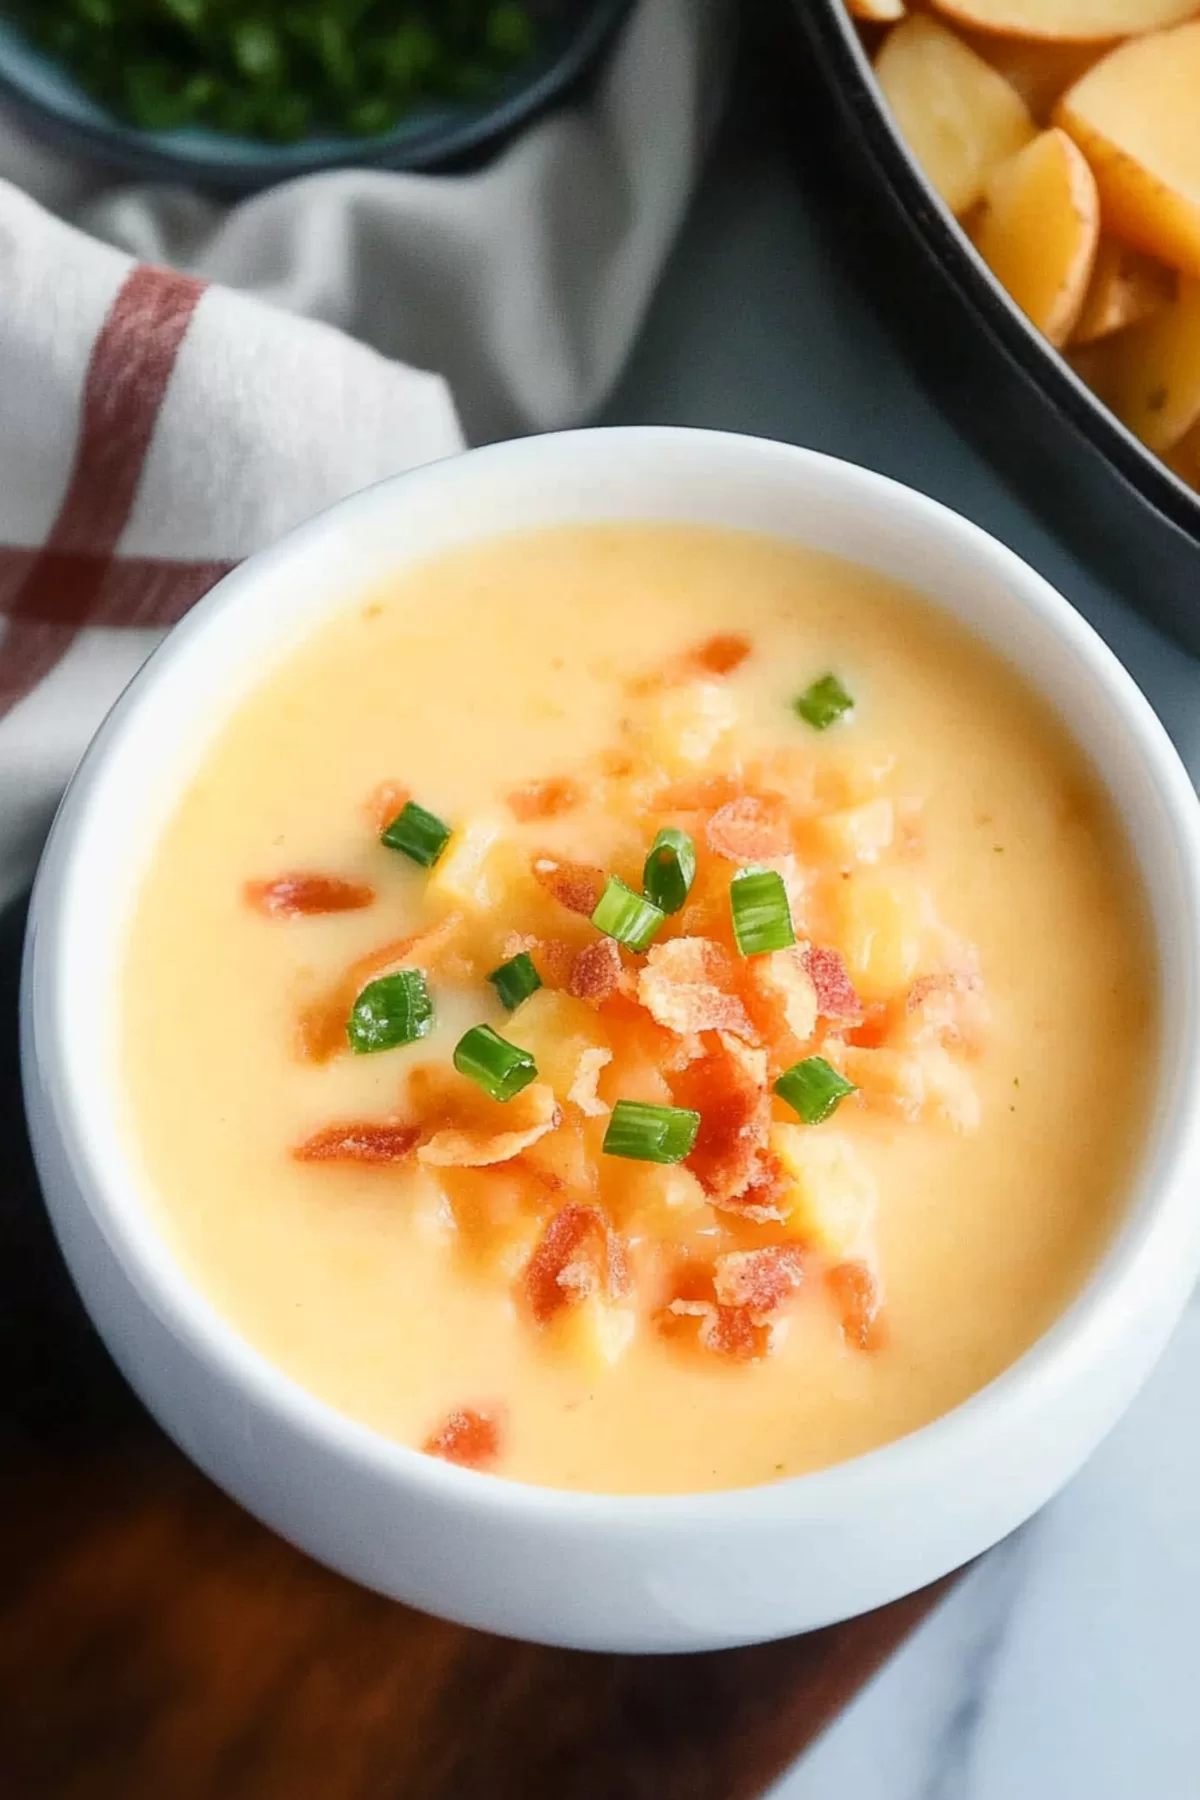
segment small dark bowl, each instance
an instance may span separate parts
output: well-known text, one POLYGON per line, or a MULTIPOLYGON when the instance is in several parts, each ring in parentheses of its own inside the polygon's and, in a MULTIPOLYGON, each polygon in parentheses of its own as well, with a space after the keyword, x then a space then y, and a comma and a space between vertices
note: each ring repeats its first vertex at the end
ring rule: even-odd
POLYGON ((804 137, 827 202, 838 210, 837 236, 875 292, 923 378, 955 420, 1083 561, 1192 650, 1200 654, 1200 498, 1122 425, 1028 321, 988 268, 926 180, 893 123, 856 30, 839 0, 788 0, 789 14, 809 52, 800 69, 804 137))
POLYGON ((0 18, 0 94, 38 134, 72 151, 147 180, 179 182, 229 193, 246 193, 283 180, 332 168, 355 167, 418 170, 459 161, 480 152, 544 110, 589 69, 628 10, 631 0, 534 0, 533 10, 541 18, 541 42, 535 54, 480 101, 421 106, 390 132, 367 138, 330 133, 282 145, 202 128, 150 131, 128 125, 91 98, 63 66, 34 47, 11 23, 0 18))

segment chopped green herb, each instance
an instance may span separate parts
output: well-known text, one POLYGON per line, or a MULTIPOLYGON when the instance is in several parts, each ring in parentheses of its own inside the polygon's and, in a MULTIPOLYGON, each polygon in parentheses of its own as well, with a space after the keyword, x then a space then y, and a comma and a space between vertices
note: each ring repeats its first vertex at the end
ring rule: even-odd
POLYGON ((535 1079, 537 1072, 535 1059, 530 1052, 511 1043, 485 1024, 469 1029, 455 1048, 453 1062, 457 1070, 474 1081, 497 1102, 508 1102, 535 1079))
POLYGON ((495 93, 513 70, 529 62, 538 50, 540 10, 522 0, 171 0, 3 0, 0 11, 13 18, 35 44, 63 62, 94 99, 131 123, 155 131, 193 125, 275 141, 297 141, 313 130, 371 136, 391 129, 420 106, 495 93))
POLYGON ((853 709, 854 700, 834 673, 827 673, 809 686, 794 702, 794 711, 816 730, 824 730, 853 709))
POLYGON ((606 1155, 661 1164, 673 1164, 682 1161, 693 1148, 701 1121, 699 1112, 687 1109, 620 1100, 615 1104, 601 1148, 606 1155))
POLYGON ((821 1056, 811 1056, 796 1063, 779 1077, 774 1085, 774 1091, 794 1110, 804 1123, 812 1125, 821 1123, 833 1113, 845 1096, 857 1090, 855 1084, 846 1080, 821 1056))
POLYGON ((730 901, 734 933, 738 948, 743 956, 759 955, 791 946, 796 942, 784 880, 777 871, 747 867, 736 874, 730 883, 730 901))
POLYGON ((410 800, 381 834, 381 841, 387 847, 401 852, 423 867, 432 867, 441 855, 452 834, 450 826, 433 814, 410 800))
POLYGON ((501 1002, 507 1010, 512 1011, 543 985, 532 959, 527 952, 520 952, 491 972, 487 978, 493 985, 501 1002))
POLYGON ((599 902, 591 916, 591 921, 600 931, 636 952, 645 951, 664 921, 665 913, 654 902, 636 894, 619 877, 609 876, 599 902))
POLYGON ((420 970, 404 970, 372 981, 359 993, 347 1024, 347 1034, 352 1051, 359 1054, 372 1053, 410 1044, 427 1035, 433 1022, 433 1006, 424 976, 420 970))
POLYGON ((696 856, 694 840, 687 832, 673 828, 666 828, 659 831, 645 861, 643 877, 644 894, 666 915, 680 911, 688 896, 696 874, 696 856))

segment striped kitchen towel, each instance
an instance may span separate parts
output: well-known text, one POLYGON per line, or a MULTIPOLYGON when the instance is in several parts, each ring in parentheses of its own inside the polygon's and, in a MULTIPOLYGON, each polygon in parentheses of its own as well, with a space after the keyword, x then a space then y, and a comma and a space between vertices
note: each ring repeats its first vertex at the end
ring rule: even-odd
POLYGON ((347 170, 297 181, 227 209, 180 191, 113 188, 42 150, 0 117, 0 903, 27 883, 61 787, 105 712, 157 640, 228 567, 315 511, 369 482, 455 451, 472 439, 575 422, 598 403, 620 369, 684 207, 711 113, 720 0, 641 0, 594 95, 540 124, 480 173, 454 179, 347 170))

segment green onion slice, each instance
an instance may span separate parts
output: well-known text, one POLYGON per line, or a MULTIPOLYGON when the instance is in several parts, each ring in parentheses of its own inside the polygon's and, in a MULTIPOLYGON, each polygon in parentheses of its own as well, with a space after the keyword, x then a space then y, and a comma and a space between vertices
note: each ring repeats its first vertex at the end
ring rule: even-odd
POLYGON ((739 871, 730 883, 730 900, 734 933, 739 950, 743 956, 758 955, 793 946, 795 938, 786 888, 781 874, 776 871, 750 867, 739 871))
POLYGON ((793 703, 797 714, 816 730, 824 730, 854 708, 854 700, 834 673, 827 673, 809 686, 793 703))
POLYGON ((665 911, 651 900, 638 895, 616 876, 609 876, 603 893, 591 917, 591 921, 600 931, 636 952, 645 951, 664 921, 665 911))
POLYGON ((693 1148, 701 1121, 699 1111, 621 1100, 615 1104, 604 1138, 602 1147, 604 1154, 659 1164, 673 1164, 682 1161, 693 1148))
POLYGON ((531 1053, 509 1042, 487 1025, 478 1025, 467 1031, 455 1048, 453 1060, 456 1070, 474 1081, 495 1101, 508 1102, 533 1081, 537 1074, 536 1062, 531 1053))
POLYGON ((804 1123, 812 1125, 821 1123, 835 1111, 843 1098, 857 1090, 855 1085, 841 1076, 824 1058, 814 1055, 799 1061, 783 1073, 774 1084, 774 1090, 797 1114, 804 1123))
POLYGON ((493 985, 501 1002, 507 1010, 512 1011, 543 985, 532 959, 527 952, 521 952, 502 964, 490 973, 487 978, 493 985))
POLYGON ((428 1034, 433 1021, 433 1006, 423 972, 409 969, 373 980, 359 993, 347 1023, 347 1034, 351 1048, 356 1054, 373 1053, 412 1043, 428 1034))
POLYGON ((441 855, 452 834, 451 827, 435 815, 413 802, 408 802, 381 834, 381 841, 386 846, 401 852, 423 867, 432 867, 441 855))
POLYGON ((679 912, 688 896, 696 874, 696 856, 694 840, 687 832, 673 828, 667 828, 659 831, 647 856, 644 868, 643 885, 645 894, 665 915, 679 912))

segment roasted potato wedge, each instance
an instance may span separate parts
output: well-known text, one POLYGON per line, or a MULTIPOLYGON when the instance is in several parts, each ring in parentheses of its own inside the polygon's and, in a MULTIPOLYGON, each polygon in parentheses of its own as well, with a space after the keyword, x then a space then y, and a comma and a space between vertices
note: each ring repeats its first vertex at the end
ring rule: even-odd
POLYGON ((1147 319, 1171 302, 1177 288, 1175 273, 1156 260, 1110 236, 1102 236, 1097 251, 1091 281, 1071 341, 1077 345, 1088 344, 1147 319))
POLYGON ((1121 418, 1149 447, 1162 455, 1176 447, 1200 420, 1200 280, 1184 278, 1177 299, 1153 317, 1113 340, 1111 358, 1105 375, 1107 399, 1121 418))
POLYGON ((1057 42, 1095 42, 1128 37, 1177 25, 1196 13, 1195 0, 933 0, 938 11, 959 24, 981 30, 1024 39, 1057 42))
POLYGON ((1053 344, 1066 343, 1080 315, 1092 273, 1099 236, 1099 208, 1096 186, 1084 157, 1064 132, 1051 127, 997 169, 988 184, 972 233, 976 246, 1011 296, 1053 344))
POLYGON ((965 214, 980 198, 993 171, 1033 138, 1036 131, 1025 104, 1008 82, 945 27, 927 15, 913 15, 890 31, 876 59, 875 72, 902 134, 935 189, 955 214, 965 214))
POLYGON ((1099 189, 1105 226, 1134 246, 1200 278, 1200 21, 1176 29, 1129 41, 1105 56, 1062 97, 1054 117, 1079 145, 1092 168, 1099 189))

